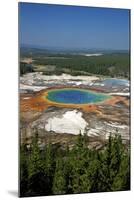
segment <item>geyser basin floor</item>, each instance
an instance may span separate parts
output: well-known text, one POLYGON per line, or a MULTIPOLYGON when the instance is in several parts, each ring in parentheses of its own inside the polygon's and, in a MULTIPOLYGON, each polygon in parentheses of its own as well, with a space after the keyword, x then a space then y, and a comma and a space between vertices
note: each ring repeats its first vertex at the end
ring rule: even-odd
POLYGON ((65 88, 61 89, 53 89, 46 92, 48 93, 44 93, 44 99, 50 102, 61 104, 93 104, 104 101, 110 98, 111 98, 111 96, 104 94, 96 92, 90 91, 91 90, 72 88, 65 88))

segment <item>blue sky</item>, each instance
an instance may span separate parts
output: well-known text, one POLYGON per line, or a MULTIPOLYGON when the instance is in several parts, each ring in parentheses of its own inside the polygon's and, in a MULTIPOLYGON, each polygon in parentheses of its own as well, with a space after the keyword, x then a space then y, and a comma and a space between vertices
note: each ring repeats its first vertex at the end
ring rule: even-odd
POLYGON ((94 48, 117 49, 129 49, 129 10, 121 9, 112 9, 100 8, 82 7, 53 5, 41 4, 23 3, 19 3, 19 28, 20 44, 28 44, 38 46, 71 48, 94 48))

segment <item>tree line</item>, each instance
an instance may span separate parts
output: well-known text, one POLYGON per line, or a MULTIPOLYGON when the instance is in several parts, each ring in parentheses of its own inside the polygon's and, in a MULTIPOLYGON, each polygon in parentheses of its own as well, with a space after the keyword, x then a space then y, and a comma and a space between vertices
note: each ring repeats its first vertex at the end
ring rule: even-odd
POLYGON ((27 144, 22 144, 20 148, 20 196, 23 197, 30 196, 64 194, 86 193, 101 192, 117 191, 130 190, 130 159, 129 150, 125 148, 120 135, 117 135, 113 137, 110 135, 107 143, 103 150, 89 149, 88 145, 86 132, 84 135, 79 134, 73 147, 69 148, 67 145, 64 149, 61 145, 52 145, 51 143, 47 144, 44 148, 40 148, 38 144, 38 133, 36 133, 32 140, 30 148, 27 148, 27 144))
POLYGON ((73 71, 83 71, 94 74, 112 76, 112 77, 116 76, 120 76, 124 77, 129 78, 130 63, 129 58, 129 54, 125 53, 127 54, 108 54, 108 55, 88 57, 79 55, 64 55, 64 59, 63 59, 58 56, 57 58, 53 58, 53 59, 49 56, 45 58, 45 57, 46 56, 35 59, 37 58, 35 56, 34 62, 35 64, 42 65, 55 65, 58 72, 63 69, 65 68, 70 69, 70 74, 72 70, 73 71))

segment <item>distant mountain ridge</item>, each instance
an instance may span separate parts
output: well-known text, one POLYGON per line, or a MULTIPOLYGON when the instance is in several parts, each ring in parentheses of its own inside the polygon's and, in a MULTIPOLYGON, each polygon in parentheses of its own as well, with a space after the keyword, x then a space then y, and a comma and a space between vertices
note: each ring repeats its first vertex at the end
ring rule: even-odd
POLYGON ((88 54, 97 54, 95 53, 103 54, 120 53, 129 53, 129 50, 118 50, 110 49, 94 48, 88 48, 90 49, 84 48, 72 48, 56 47, 52 47, 36 45, 21 44, 20 47, 20 52, 23 53, 27 53, 25 52, 30 53, 30 52, 33 53, 47 53, 58 54, 56 53, 61 54, 76 54, 80 55, 84 53, 86 54, 90 53, 88 54))
POLYGON ((77 48, 69 47, 71 48, 65 47, 58 47, 52 46, 54 47, 46 46, 37 45, 25 44, 20 44, 20 49, 35 50, 45 51, 54 52, 66 52, 87 53, 113 53, 117 52, 117 53, 121 52, 119 53, 127 53, 130 51, 126 49, 112 49, 96 48, 77 48))

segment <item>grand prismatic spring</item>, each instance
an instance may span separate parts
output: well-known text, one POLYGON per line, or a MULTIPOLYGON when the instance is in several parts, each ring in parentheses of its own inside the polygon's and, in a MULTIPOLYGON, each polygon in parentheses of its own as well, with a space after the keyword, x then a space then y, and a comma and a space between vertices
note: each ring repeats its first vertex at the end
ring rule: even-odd
POLYGON ((51 102, 54 102, 60 104, 86 104, 97 103, 106 100, 110 98, 110 96, 105 94, 94 92, 89 90, 79 89, 66 88, 64 89, 57 89, 51 90, 47 92, 47 95, 45 95, 45 99, 46 99, 51 102))

